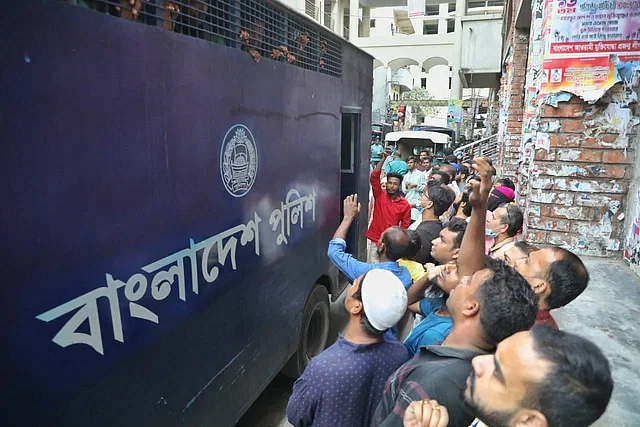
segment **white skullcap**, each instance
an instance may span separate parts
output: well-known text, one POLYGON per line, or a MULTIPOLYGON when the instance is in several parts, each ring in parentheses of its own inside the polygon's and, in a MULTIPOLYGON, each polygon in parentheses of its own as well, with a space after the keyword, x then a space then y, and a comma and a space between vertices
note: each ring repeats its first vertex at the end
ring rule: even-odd
POLYGON ((398 323, 407 309, 407 294, 405 288, 399 278, 389 271, 378 269, 373 269, 366 274, 361 284, 361 291, 363 310, 372 326, 380 331, 384 331, 392 327, 398 323))

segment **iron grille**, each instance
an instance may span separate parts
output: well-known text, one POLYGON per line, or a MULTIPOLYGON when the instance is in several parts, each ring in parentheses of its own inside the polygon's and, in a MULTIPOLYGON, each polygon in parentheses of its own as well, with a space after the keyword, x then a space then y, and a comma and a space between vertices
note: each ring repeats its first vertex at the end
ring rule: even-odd
POLYGON ((256 62, 266 59, 287 63, 309 70, 335 77, 341 77, 342 67, 342 47, 340 38, 269 0, 68 0, 58 0, 63 2, 91 9, 114 16, 161 28, 229 47, 243 50, 252 56, 256 62))

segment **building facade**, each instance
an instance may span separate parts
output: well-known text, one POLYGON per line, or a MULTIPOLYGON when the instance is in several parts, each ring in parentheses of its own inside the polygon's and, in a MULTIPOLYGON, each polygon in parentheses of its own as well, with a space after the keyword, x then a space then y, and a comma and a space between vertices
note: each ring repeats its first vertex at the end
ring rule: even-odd
POLYGON ((640 271, 640 213, 636 149, 640 116, 637 100, 640 68, 640 34, 637 15, 632 6, 615 8, 615 3, 599 3, 600 10, 591 10, 595 3, 584 0, 509 0, 505 8, 505 27, 500 96, 499 143, 501 148, 498 166, 504 175, 514 177, 518 183, 519 202, 526 211, 525 238, 532 243, 562 245, 579 254, 610 257, 624 255, 634 270, 640 271), (605 19, 611 24, 601 26, 605 19))

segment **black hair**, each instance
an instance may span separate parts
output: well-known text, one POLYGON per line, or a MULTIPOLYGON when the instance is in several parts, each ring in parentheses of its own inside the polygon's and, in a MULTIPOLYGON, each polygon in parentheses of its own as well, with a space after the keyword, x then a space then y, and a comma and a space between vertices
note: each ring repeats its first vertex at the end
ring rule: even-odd
POLYGON ((409 245, 406 251, 405 258, 409 259, 414 260, 418 253, 422 247, 422 241, 420 235, 417 231, 413 230, 407 230, 407 234, 409 238, 409 245))
POLYGON ((499 208, 503 208, 506 210, 506 214, 501 219, 501 224, 507 224, 508 226, 506 232, 509 237, 513 237, 521 231, 523 226, 523 213, 520 207, 514 204, 502 204, 499 208))
MULTIPOLYGON (((367 316, 363 305, 363 308, 360 313, 360 324, 362 328, 366 335, 373 338, 377 338, 383 335, 387 331, 381 331, 375 328, 370 322, 367 316)), ((361 281, 360 281, 358 290, 353 294, 353 298, 354 298, 362 303, 362 283, 364 282, 367 273, 365 273, 361 281)))
POLYGON ((551 248, 560 259, 551 263, 548 268, 545 274, 546 278, 551 290, 545 301, 550 309, 562 307, 569 303, 579 296, 587 287, 589 280, 589 273, 580 258, 568 250, 557 247, 551 248))
POLYGON ((508 266, 504 262, 486 257, 484 267, 489 269, 491 274, 478 289, 476 293, 480 303, 480 324, 483 330, 486 342, 492 346, 496 346, 502 340, 518 332, 530 329, 534 324, 538 310, 538 298, 526 279, 519 274, 516 270, 508 266))
POLYGON ((467 226, 466 220, 460 218, 454 217, 449 221, 446 225, 447 230, 451 232, 457 233, 457 234, 453 241, 453 245, 452 249, 460 248, 467 226))
POLYGON ((609 362, 596 345, 582 337, 546 326, 536 326, 531 331, 535 351, 543 359, 550 362, 550 367, 544 376, 543 380, 529 390, 523 401, 523 406, 540 411, 545 417, 550 427, 588 426, 595 422, 605 411, 612 395, 613 383, 609 362))
POLYGON ((454 204, 454 208, 456 212, 457 212, 459 208, 462 203, 466 203, 465 204, 463 208, 463 214, 468 217, 471 216, 472 210, 472 206, 469 201, 469 193, 463 191, 461 194, 461 198, 460 201, 454 204))
POLYGON ((430 175, 432 176, 436 175, 440 176, 440 182, 445 185, 449 185, 450 181, 450 175, 445 172, 441 171, 439 169, 435 171, 430 175))
POLYGON ((387 259, 391 261, 396 261, 405 256, 409 247, 410 240, 405 230, 398 226, 392 226, 385 230, 382 242, 384 243, 386 248, 385 253, 387 259))
POLYGON ((457 174, 455 167, 450 164, 446 163, 443 163, 440 167, 440 171, 448 174, 450 178, 450 182, 454 179, 456 174, 457 174))
POLYGON ((464 165, 461 165, 460 164, 458 173, 462 176, 463 175, 465 180, 469 175, 469 169, 468 167, 464 165))
POLYGON ((528 243, 524 241, 519 241, 514 244, 514 246, 523 252, 528 255, 529 254, 534 251, 537 250, 535 247, 528 243))
POLYGON ((400 174, 396 172, 390 172, 386 175, 387 183, 390 178, 396 178, 398 179, 400 184, 402 184, 403 178, 404 177, 400 174))
POLYGON ((436 181, 430 181, 427 185, 427 189, 426 189, 429 199, 433 202, 433 206, 434 214, 439 217, 447 211, 454 201, 455 197, 449 189, 448 187, 443 186, 443 183, 436 181))
POLYGON ((428 160, 429 162, 433 163, 433 157, 428 155, 427 156, 424 160, 428 160))
POLYGON ((454 164, 454 163, 457 164, 457 160, 458 160, 456 155, 452 154, 446 156, 445 160, 447 163, 454 164))
POLYGON ((507 187, 515 191, 515 185, 511 179, 507 178, 502 178, 498 180, 498 183, 502 186, 507 187))
POLYGON ((453 148, 449 147, 445 147, 443 150, 443 156, 445 157, 449 155, 452 155, 454 151, 453 148))
POLYGON ((416 156, 409 156, 409 159, 408 157, 407 162, 411 161, 412 159, 415 163, 417 160, 416 156))
POLYGON ((426 150, 420 150, 419 154, 426 153, 428 157, 429 153, 429 151, 425 149, 426 150))

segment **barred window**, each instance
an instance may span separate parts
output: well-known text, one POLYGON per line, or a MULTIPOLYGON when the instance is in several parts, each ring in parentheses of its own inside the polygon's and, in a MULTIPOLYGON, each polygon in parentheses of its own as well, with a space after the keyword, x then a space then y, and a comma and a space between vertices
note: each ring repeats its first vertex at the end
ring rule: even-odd
POLYGON ((336 77, 341 77, 342 67, 342 49, 341 40, 331 32, 293 13, 276 3, 269 0, 58 0, 60 1, 91 9, 114 16, 161 28, 188 36, 205 40, 209 42, 243 50, 252 56, 256 62, 266 59, 287 63, 309 70, 336 77))

